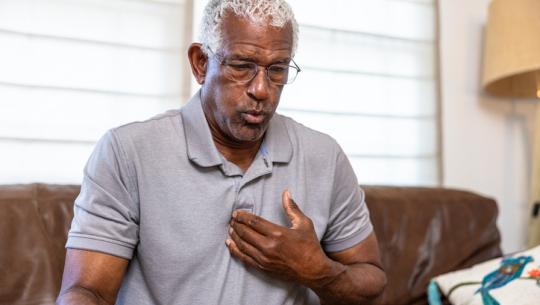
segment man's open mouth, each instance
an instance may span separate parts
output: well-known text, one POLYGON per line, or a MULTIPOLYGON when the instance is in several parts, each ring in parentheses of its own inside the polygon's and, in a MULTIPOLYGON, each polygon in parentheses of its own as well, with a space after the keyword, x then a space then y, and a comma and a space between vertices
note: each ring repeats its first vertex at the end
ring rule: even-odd
POLYGON ((249 111, 247 112, 243 112, 241 115, 244 120, 249 124, 260 124, 264 122, 266 115, 265 116, 264 112, 258 111, 249 111))

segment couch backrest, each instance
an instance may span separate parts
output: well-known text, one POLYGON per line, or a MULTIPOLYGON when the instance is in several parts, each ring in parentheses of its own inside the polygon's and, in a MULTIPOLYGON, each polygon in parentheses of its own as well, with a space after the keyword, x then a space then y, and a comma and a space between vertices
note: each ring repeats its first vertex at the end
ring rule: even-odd
POLYGON ((39 305, 54 304, 60 287, 62 273, 65 256, 65 243, 73 212, 73 202, 79 191, 79 186, 65 186, 37 184, 25 185, 0 186, 0 305, 39 305))
POLYGON ((425 188, 364 186, 366 200, 377 237, 378 237, 382 260, 388 277, 388 285, 384 295, 383 303, 388 305, 415 304, 413 305, 427 304, 426 289, 429 280, 436 275, 471 266, 475 264, 501 255, 500 237, 496 222, 498 212, 496 202, 492 199, 468 192, 441 188, 425 188))
MULTIPOLYGON (((500 255, 500 237, 496 226, 497 208, 495 201, 472 193, 445 189, 385 187, 365 186, 366 201, 370 209, 371 217, 379 242, 383 262, 389 281, 384 297, 384 305, 427 304, 425 292, 428 281, 433 276, 453 270, 457 270, 500 255)), ((65 244, 73 213, 73 202, 79 192, 79 185, 64 186, 58 185, 32 184, 26 185, 0 186, 0 305, 53 305, 59 290, 65 255, 65 244)))

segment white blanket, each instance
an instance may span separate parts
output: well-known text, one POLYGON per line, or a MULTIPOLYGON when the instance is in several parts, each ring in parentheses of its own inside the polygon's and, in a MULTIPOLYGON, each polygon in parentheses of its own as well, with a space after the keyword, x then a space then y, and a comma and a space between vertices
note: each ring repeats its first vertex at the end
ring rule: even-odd
MULTIPOLYGON (((498 258, 474 266, 470 268, 448 273, 437 277, 434 279, 445 296, 455 305, 483 305, 480 293, 474 293, 480 288, 480 284, 462 286, 454 290, 448 298, 449 291, 458 284, 468 282, 481 282, 486 275, 499 268, 502 258, 498 258)), ((497 289, 490 290, 490 294, 502 305, 540 305, 540 286, 537 285, 537 281, 528 279, 516 279, 506 285, 497 289)), ((536 269, 540 269, 540 246, 512 255, 516 257, 524 255, 533 257, 534 261, 527 264, 521 277, 528 277, 531 270, 536 269)))

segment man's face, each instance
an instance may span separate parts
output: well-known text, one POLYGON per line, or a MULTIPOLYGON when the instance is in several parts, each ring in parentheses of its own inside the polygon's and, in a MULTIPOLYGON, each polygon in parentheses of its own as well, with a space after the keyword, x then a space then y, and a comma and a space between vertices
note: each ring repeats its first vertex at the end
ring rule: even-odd
POLYGON ((205 113, 211 125, 220 129, 221 133, 230 140, 236 142, 257 141, 263 136, 278 105, 283 86, 273 83, 267 78, 265 69, 260 67, 256 76, 250 81, 246 83, 241 83, 228 79, 223 72, 225 67, 221 65, 221 57, 231 60, 237 60, 253 62, 261 66, 266 66, 277 63, 288 63, 292 55, 292 30, 290 24, 282 28, 278 28, 267 25, 258 25, 250 22, 233 14, 227 14, 222 23, 223 42, 221 48, 217 50, 211 50, 219 56, 209 58, 207 73, 202 91, 204 100, 207 104, 205 113))

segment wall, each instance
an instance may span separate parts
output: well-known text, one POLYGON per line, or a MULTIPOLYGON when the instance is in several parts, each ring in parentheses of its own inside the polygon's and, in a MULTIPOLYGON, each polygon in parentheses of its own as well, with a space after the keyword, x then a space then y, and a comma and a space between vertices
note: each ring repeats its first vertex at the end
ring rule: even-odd
POLYGON ((500 208, 499 225, 503 239, 503 249, 506 253, 522 249, 526 243, 526 231, 528 211, 528 178, 530 174, 530 144, 533 114, 535 105, 534 101, 514 101, 485 96, 481 91, 480 78, 482 63, 483 30, 486 20, 489 0, 440 0, 440 28, 442 103, 442 120, 443 182, 444 186, 471 190, 496 199, 500 208))

